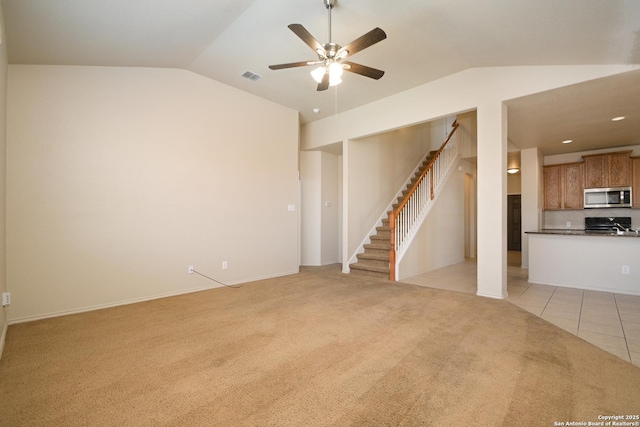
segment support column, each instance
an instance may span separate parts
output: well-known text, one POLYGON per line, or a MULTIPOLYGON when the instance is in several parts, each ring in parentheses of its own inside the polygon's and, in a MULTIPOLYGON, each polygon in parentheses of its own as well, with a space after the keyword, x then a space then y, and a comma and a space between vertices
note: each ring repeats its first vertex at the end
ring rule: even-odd
POLYGON ((343 140, 342 143, 342 172, 342 209, 341 213, 342 245, 342 273, 350 273, 349 260, 349 179, 349 140, 343 140))
POLYGON ((528 231, 536 231, 541 228, 542 220, 542 216, 543 172, 543 156, 538 148, 532 148, 521 151, 521 183, 522 203, 521 207, 522 239, 522 268, 529 268, 529 235, 524 233, 528 231))
POLYGON ((507 258, 507 172, 507 112, 506 107, 502 102, 496 101, 495 103, 479 106, 477 110, 477 193, 478 252, 477 263, 477 295, 499 299, 507 298, 507 276, 506 272, 507 258))

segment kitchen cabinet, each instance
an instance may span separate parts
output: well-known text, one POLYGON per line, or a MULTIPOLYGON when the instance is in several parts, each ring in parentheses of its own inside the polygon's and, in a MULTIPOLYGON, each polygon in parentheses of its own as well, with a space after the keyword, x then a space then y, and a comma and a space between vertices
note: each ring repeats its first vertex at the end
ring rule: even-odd
POLYGON ((630 155, 631 151, 620 152, 592 155, 583 156, 584 161, 584 188, 594 188, 625 187, 631 185, 631 160, 630 155))
POLYGON ((583 162, 578 163, 574 163, 554 165, 544 167, 544 210, 550 210, 577 209, 583 209, 583 197, 584 181, 583 162))
POLYGON ((633 189, 632 198, 632 208, 640 208, 640 157, 631 158, 632 164, 632 191, 633 189))

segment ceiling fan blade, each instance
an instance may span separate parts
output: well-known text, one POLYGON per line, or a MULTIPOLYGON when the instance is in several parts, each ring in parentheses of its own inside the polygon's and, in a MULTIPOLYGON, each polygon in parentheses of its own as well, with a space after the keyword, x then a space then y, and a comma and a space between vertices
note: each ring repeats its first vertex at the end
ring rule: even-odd
POLYGON ((344 68, 345 70, 371 78, 377 80, 381 78, 385 73, 384 71, 380 70, 370 67, 351 62, 347 61, 343 61, 343 65, 347 65, 344 68))
POLYGON ((336 57, 340 57, 343 51, 347 51, 349 56, 351 56, 360 51, 370 46, 383 40, 387 37, 385 32, 381 28, 376 27, 376 28, 355 40, 343 47, 337 52, 336 57))
POLYGON ((323 76, 322 81, 318 84, 317 91, 323 91, 328 89, 330 81, 329 77, 330 77, 328 70, 323 76))
POLYGON ((272 70, 277 70, 289 68, 299 67, 311 65, 315 64, 318 61, 300 61, 302 62, 287 63, 281 64, 271 65, 268 67, 272 70))
POLYGON ((323 46, 300 24, 291 24, 287 27, 293 32, 303 41, 316 52, 320 49, 320 50, 324 51, 323 46))

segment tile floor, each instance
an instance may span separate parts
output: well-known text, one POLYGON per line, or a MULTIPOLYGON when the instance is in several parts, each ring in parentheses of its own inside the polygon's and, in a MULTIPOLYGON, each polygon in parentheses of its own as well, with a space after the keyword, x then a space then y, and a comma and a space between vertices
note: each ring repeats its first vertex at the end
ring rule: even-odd
MULTIPOLYGON (((507 279, 508 301, 596 346, 640 367, 640 296, 636 296, 527 283, 527 270, 519 268, 520 262, 519 253, 510 252, 508 256, 507 279)), ((467 261, 404 280, 402 282, 436 288, 476 294, 476 264, 474 260, 467 261)))

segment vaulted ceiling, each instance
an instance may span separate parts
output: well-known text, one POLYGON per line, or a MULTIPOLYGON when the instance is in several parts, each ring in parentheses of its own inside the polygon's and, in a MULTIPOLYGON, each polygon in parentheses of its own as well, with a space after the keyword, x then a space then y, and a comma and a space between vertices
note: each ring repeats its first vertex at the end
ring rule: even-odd
MULTIPOLYGON (((328 12, 321 0, 1 0, 10 64, 82 65, 183 68, 300 111, 302 123, 357 107, 468 68, 499 66, 616 64, 640 65, 640 2, 636 0, 429 0, 336 0, 332 15, 332 41, 343 46, 377 26, 385 30, 388 38, 354 55, 350 60, 386 71, 380 81, 345 72, 342 85, 318 93, 308 67, 271 71, 267 65, 317 59, 316 54, 286 27, 293 22, 301 24, 322 43, 328 42, 328 12), (255 82, 241 76, 246 70, 263 77, 255 82)), ((625 130, 615 134, 616 142, 609 140, 605 144, 640 143, 640 92, 640 72, 633 72, 592 83, 509 101, 509 141, 521 148, 541 146, 546 155, 568 149, 545 145, 551 139, 599 137, 602 128, 595 129, 584 125, 609 120, 611 115, 626 115, 625 130)))

